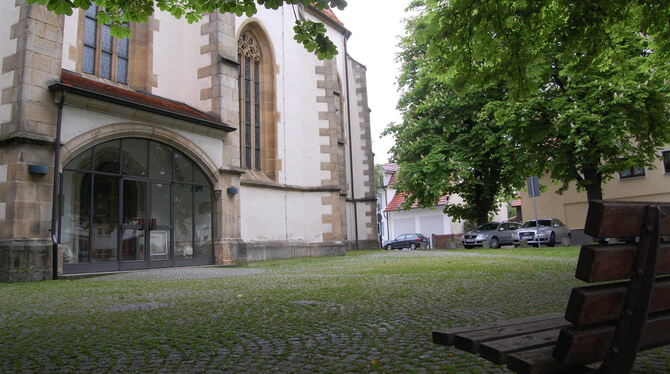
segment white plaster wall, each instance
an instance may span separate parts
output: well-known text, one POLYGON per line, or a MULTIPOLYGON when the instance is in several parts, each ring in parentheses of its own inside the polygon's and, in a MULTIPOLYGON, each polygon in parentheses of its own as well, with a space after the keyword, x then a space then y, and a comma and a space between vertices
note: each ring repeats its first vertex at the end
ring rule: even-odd
MULTIPOLYGON (((0 68, 4 58, 12 55, 17 52, 17 39, 10 40, 11 26, 18 22, 19 14, 19 7, 15 7, 16 1, 5 0, 0 2, 0 68)), ((3 69, 0 69, 0 92, 9 87, 13 86, 14 72, 1 73, 3 69)), ((11 105, 0 105, 0 124, 8 122, 11 118, 11 105)))
MULTIPOLYGON (((76 9, 71 16, 65 16, 64 19, 63 42, 62 55, 62 68, 72 71, 76 71, 76 65, 77 61, 70 59, 70 54, 69 52, 70 48, 77 48, 78 38, 77 39, 79 24, 79 14, 84 11, 76 9)), ((73 56, 71 57, 75 58, 77 57, 73 56)))
POLYGON ((62 128, 62 140, 64 144, 71 140, 75 137, 84 133, 106 125, 118 123, 136 123, 139 125, 158 126, 157 127, 169 129, 187 138, 197 145, 211 160, 217 166, 222 166, 222 149, 223 145, 222 136, 217 137, 206 128, 200 126, 187 124, 167 123, 156 124, 143 122, 109 114, 66 105, 63 109, 62 128))
POLYGON ((389 212, 389 216, 391 232, 390 238, 394 238, 401 234, 406 234, 410 232, 399 232, 395 225, 395 220, 402 219, 414 219, 414 232, 421 233, 420 217, 442 216, 443 220, 443 234, 452 234, 452 221, 450 217, 442 213, 442 207, 436 207, 433 209, 429 209, 419 208, 406 211, 395 211, 389 212))
POLYGON ((322 215, 330 213, 330 208, 321 205, 321 198, 327 194, 322 193, 287 191, 242 186, 240 190, 241 208, 241 223, 242 239, 247 242, 264 241, 302 241, 312 243, 323 242, 322 233, 331 231, 330 224, 322 224, 322 215))
POLYGON ((208 76, 198 80, 198 69, 211 65, 211 58, 209 53, 200 55, 200 47, 209 44, 209 37, 201 34, 201 25, 209 21, 206 15, 199 23, 190 24, 184 19, 177 19, 168 13, 157 10, 154 14, 155 19, 159 21, 159 31, 154 32, 153 67, 154 74, 158 76, 158 86, 151 90, 153 94, 188 104, 202 111, 208 112, 212 110, 211 100, 200 100, 201 89, 211 87, 211 78, 208 76))

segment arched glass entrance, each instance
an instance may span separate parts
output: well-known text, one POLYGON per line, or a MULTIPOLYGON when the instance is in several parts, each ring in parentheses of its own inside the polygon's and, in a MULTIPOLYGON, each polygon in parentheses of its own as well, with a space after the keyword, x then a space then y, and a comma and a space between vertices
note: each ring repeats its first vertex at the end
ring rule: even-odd
POLYGON ((64 273, 73 273, 196 265, 213 263, 212 219, 213 197, 212 185, 201 169, 189 158, 174 148, 151 140, 135 138, 123 138, 99 144, 81 153, 64 166, 61 181, 59 239, 63 249, 64 273))

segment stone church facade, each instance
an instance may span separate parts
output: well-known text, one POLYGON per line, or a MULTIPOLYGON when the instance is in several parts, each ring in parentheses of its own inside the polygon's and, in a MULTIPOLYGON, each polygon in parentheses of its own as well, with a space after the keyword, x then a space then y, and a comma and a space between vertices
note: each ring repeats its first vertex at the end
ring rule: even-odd
POLYGON ((54 275, 210 264, 235 265, 266 259, 343 254, 347 249, 377 247, 376 205, 365 67, 346 54, 346 42, 350 33, 332 13, 307 6, 272 11, 261 9, 253 18, 215 13, 192 25, 157 11, 146 24, 131 24, 131 39, 112 38, 108 26, 98 22, 96 9, 77 10, 70 16, 57 16, 39 5, 12 0, 0 4, 0 282, 51 279, 54 275), (323 22, 340 53, 332 60, 320 61, 292 39, 295 17, 323 22))

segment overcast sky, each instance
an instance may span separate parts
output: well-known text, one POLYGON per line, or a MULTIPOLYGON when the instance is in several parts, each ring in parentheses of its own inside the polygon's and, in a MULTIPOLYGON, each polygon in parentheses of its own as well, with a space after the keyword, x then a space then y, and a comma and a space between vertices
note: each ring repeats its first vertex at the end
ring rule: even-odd
POLYGON ((388 157, 387 153, 392 144, 392 140, 387 137, 380 140, 380 134, 389 122, 400 122, 400 115, 395 108, 398 98, 396 79, 399 73, 399 66, 394 62, 397 51, 398 36, 404 32, 402 20, 405 16, 404 9, 409 5, 409 0, 349 0, 348 5, 343 11, 335 10, 338 17, 352 33, 347 46, 349 54, 355 59, 367 67, 368 104, 371 109, 371 119, 373 150, 376 164, 387 162, 388 157))

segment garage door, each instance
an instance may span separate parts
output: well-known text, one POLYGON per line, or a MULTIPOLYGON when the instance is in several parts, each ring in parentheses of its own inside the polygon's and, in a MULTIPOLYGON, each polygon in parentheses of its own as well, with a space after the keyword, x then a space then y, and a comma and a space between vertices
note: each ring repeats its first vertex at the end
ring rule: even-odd
POLYGON ((420 233, 427 237, 427 238, 431 239, 433 234, 437 235, 441 235, 445 234, 444 230, 443 215, 437 215, 433 216, 427 216, 419 218, 420 228, 420 233))
POLYGON ((401 219, 393 219, 393 238, 397 237, 398 235, 410 233, 416 233, 416 230, 414 222, 414 218, 405 218, 401 219))

